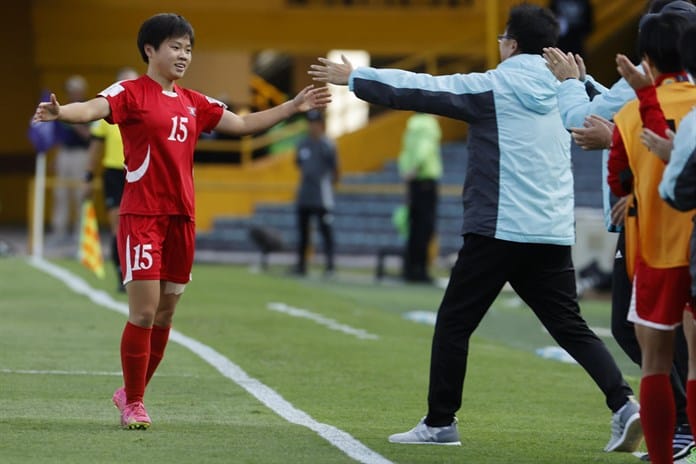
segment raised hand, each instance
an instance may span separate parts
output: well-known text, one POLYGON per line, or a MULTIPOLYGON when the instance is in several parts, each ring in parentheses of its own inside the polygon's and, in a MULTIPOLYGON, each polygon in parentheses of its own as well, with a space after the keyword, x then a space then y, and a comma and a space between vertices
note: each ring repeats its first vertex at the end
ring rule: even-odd
POLYGON ((325 86, 314 88, 314 85, 310 85, 301 90, 294 98, 293 103, 299 112, 305 112, 313 109, 324 108, 331 102, 331 95, 329 89, 325 86))
MULTIPOLYGON (((554 47, 548 47, 543 49, 543 56, 549 69, 560 82, 570 78, 574 78, 579 79, 581 75, 578 62, 576 61, 576 57, 571 53, 565 53, 559 49, 554 47)), ((584 68, 584 62, 581 61, 584 68)))
POLYGON ((575 54, 574 57, 575 62, 578 68, 578 72, 579 72, 578 78, 579 80, 584 82, 586 78, 586 66, 584 62, 584 60, 580 54, 575 54))
POLYGON ((323 64, 319 65, 315 64, 310 66, 309 75, 313 76, 313 80, 338 85, 347 85, 349 77, 353 69, 353 65, 347 58, 345 55, 341 55, 342 63, 337 63, 324 58, 317 58, 323 64))
POLYGON ((634 90, 637 90, 654 84, 654 80, 649 67, 645 61, 642 62, 643 73, 623 54, 618 54, 616 58, 617 70, 621 76, 625 79, 634 90))
POLYGON ((58 117, 60 110, 60 105, 57 100, 56 96, 52 93, 50 96, 50 102, 42 102, 38 105, 33 118, 33 122, 40 122, 56 120, 58 117))

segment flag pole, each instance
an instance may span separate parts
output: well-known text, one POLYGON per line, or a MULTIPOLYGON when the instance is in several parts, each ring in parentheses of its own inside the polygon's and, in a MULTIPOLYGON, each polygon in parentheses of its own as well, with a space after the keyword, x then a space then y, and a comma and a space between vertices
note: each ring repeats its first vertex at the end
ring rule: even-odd
POLYGON ((34 188, 34 194, 32 234, 32 258, 39 259, 43 257, 44 221, 45 189, 46 175, 46 156, 45 152, 39 152, 36 158, 34 188))

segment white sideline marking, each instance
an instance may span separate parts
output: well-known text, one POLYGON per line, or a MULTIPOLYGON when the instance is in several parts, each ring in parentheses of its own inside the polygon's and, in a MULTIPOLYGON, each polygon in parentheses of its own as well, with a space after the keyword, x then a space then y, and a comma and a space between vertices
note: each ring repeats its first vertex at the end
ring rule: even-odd
MULTIPOLYGON (((437 313, 434 311, 417 310, 404 313, 402 318, 415 322, 435 326, 436 318, 437 313)), ((612 338, 613 336, 610 329, 602 327, 589 327, 598 337, 608 338, 612 338)), ((548 334, 548 332, 542 325, 542 331, 548 334)))
MULTIPOLYGON (((393 464, 392 462, 364 445, 349 434, 331 425, 320 423, 304 412, 296 408, 271 388, 251 377, 240 367, 224 356, 213 349, 173 329, 170 333, 170 339, 188 349, 216 369, 225 377, 229 378, 280 416, 289 422, 306 427, 313 431, 354 460, 364 464, 393 464)), ((60 280, 76 293, 84 295, 97 304, 125 315, 129 314, 127 304, 116 301, 106 292, 93 289, 81 278, 60 267, 39 258, 29 258, 30 264, 42 271, 60 280)))
MULTIPOLYGON (((114 371, 110 372, 106 371, 94 371, 76 370, 72 371, 60 370, 36 370, 18 369, 0 368, 0 374, 36 375, 53 375, 76 376, 122 376, 122 371, 114 371)), ((197 377, 197 376, 181 374, 161 374, 157 373, 155 377, 175 377, 179 378, 184 377, 197 377)))
POLYGON ((292 307, 284 303, 270 302, 267 306, 269 310, 271 310, 287 314, 296 317, 309 319, 332 330, 334 330, 355 336, 360 339, 378 339, 379 337, 364 330, 351 327, 347 325, 339 323, 334 320, 309 311, 304 309, 292 307))
POLYGON ((612 335, 610 328, 598 327, 590 327, 590 331, 591 329, 598 337, 611 338, 613 337, 613 333, 612 335))
POLYGON ((433 311, 419 310, 415 311, 411 311, 404 313, 402 317, 408 320, 415 322, 433 326, 435 325, 437 313, 433 311))
POLYGON ((54 370, 20 370, 4 368, 0 369, 0 373, 5 374, 37 375, 54 375, 77 376, 122 376, 122 371, 115 372, 99 371, 88 371, 78 370, 74 371, 54 370))

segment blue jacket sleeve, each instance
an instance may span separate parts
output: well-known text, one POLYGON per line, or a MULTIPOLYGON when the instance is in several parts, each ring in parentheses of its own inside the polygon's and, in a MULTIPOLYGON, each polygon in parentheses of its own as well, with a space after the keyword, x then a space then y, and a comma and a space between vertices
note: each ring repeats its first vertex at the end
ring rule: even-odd
POLYGON ((659 188, 660 196, 672 206, 681 211, 686 211, 696 208, 696 139, 693 135, 696 128, 696 110, 692 110, 681 122, 676 134, 670 160, 665 169, 659 188))
POLYGON ((357 97, 368 102, 396 109, 435 114, 470 122, 494 115, 494 108, 492 104, 492 84, 489 73, 458 74, 439 76, 393 69, 378 69, 367 67, 361 67, 354 69, 349 78, 349 87, 357 97))
MULTIPOLYGON (((626 102, 636 98, 635 92, 625 80, 621 79, 608 89, 590 101, 583 83, 576 79, 570 79, 561 83, 558 91, 559 101, 559 108, 564 125, 568 129, 582 127, 586 117, 592 114, 598 115, 611 120, 616 112, 622 108, 626 102)), ((595 88, 601 89, 598 83, 592 79, 595 88)))

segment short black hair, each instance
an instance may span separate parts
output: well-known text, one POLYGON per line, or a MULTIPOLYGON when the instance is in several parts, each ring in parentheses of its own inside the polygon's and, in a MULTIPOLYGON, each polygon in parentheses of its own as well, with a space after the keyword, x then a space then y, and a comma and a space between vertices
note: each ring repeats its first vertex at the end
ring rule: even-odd
POLYGON ((648 6, 647 13, 655 14, 656 13, 660 13, 665 6, 676 1, 679 1, 683 3, 688 3, 693 4, 693 0, 652 0, 648 6))
POLYGON ((692 77, 696 77, 696 25, 691 24, 683 31, 679 41, 679 50, 681 57, 683 67, 692 77))
POLYGON ((147 44, 151 45, 157 50, 164 41, 170 38, 189 37, 192 47, 194 43, 194 32, 192 26, 185 18, 180 15, 172 13, 162 13, 153 16, 146 20, 141 26, 138 34, 137 41, 138 48, 142 58, 145 63, 149 61, 144 49, 147 44))
POLYGON ((506 27, 506 35, 517 41, 520 53, 537 54, 541 55, 543 52, 543 48, 556 46, 559 34, 559 25, 555 16, 551 10, 536 5, 524 3, 513 7, 510 11, 506 27))
POLYGON ((638 54, 641 58, 647 56, 661 73, 672 73, 682 71, 683 67, 679 47, 680 39, 684 30, 688 27, 689 23, 688 19, 682 15, 667 13, 663 13, 647 19, 640 29, 638 40, 638 54))

